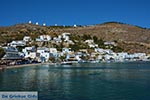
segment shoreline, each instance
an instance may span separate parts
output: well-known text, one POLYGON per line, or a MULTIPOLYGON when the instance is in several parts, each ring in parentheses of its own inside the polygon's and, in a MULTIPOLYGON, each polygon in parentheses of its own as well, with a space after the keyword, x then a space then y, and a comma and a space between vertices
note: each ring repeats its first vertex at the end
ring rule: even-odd
POLYGON ((5 66, 0 66, 0 70, 3 70, 15 68, 19 68, 31 66, 36 66, 49 64, 51 63, 38 63, 36 64, 29 64, 17 65, 7 66, 3 65, 5 66))
MULTIPOLYGON (((27 67, 34 66, 47 65, 55 65, 57 63, 32 63, 34 64, 29 64, 15 65, 9 65, 11 66, 4 65, 0 65, 0 71, 3 70, 1 71, 8 69, 18 68, 27 67)), ((125 62, 100 62, 104 64, 107 63, 127 63, 125 62)), ((150 62, 150 61, 136 61, 139 62, 150 62)), ((135 61, 128 61, 131 62, 137 62, 135 61)), ((91 62, 91 64, 92 64, 92 63, 91 62)))

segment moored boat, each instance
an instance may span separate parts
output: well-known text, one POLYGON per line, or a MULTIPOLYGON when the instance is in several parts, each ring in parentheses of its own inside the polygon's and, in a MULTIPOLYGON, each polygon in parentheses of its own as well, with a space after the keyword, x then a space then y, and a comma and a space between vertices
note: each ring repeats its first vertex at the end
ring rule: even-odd
POLYGON ((74 63, 67 61, 63 61, 65 62, 61 62, 61 65, 72 65, 74 63))

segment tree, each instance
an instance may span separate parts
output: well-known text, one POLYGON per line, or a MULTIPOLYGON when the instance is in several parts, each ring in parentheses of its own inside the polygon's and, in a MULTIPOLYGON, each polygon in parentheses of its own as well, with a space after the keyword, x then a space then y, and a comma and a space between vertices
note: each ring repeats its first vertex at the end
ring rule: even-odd
POLYGON ((82 55, 81 58, 82 60, 86 60, 86 61, 90 59, 90 56, 86 55, 82 55))
POLYGON ((53 64, 55 61, 55 57, 50 57, 49 59, 53 64))
POLYGON ((5 52, 3 48, 0 48, 0 60, 5 54, 5 52))
POLYGON ((88 35, 84 34, 82 37, 83 41, 84 40, 92 39, 90 35, 88 35))
POLYGON ((23 51, 21 50, 25 48, 25 46, 17 46, 18 51, 21 52, 23 51))
POLYGON ((95 36, 93 36, 94 43, 98 43, 98 38, 95 36))
POLYGON ((124 50, 122 48, 118 46, 115 46, 111 49, 115 52, 122 52, 124 50))
POLYGON ((98 46, 101 48, 105 48, 104 41, 102 39, 98 39, 97 42, 98 46))
POLYGON ((66 55, 64 55, 60 57, 60 60, 63 61, 66 59, 66 55))
POLYGON ((77 51, 80 49, 80 45, 76 44, 71 45, 69 46, 72 50, 77 51))

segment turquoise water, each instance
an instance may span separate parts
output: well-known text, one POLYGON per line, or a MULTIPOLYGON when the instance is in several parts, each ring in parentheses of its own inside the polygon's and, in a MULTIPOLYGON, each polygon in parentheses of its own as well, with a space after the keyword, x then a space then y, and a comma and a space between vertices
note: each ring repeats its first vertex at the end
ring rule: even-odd
POLYGON ((38 91, 39 93, 39 100, 150 100, 150 62, 131 62, 129 63, 108 63, 92 64, 86 63, 86 64, 64 65, 44 65, 40 66, 28 67, 13 69, 9 69, 4 72, 0 72, 0 91, 38 91))

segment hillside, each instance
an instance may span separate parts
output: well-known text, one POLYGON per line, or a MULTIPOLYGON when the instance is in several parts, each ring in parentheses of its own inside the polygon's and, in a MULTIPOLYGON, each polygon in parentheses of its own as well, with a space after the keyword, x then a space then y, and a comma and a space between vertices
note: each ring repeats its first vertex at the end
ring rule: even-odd
POLYGON ((28 35, 29 35, 33 38, 34 38, 41 34, 46 34, 53 35, 60 34, 64 32, 68 32, 73 34, 80 35, 87 34, 92 36, 96 36, 100 39, 104 40, 105 41, 116 41, 120 47, 124 49, 124 51, 126 51, 130 53, 137 52, 143 52, 150 53, 150 30, 136 26, 125 24, 113 22, 110 22, 106 23, 97 25, 85 26, 75 27, 71 27, 53 26, 46 27, 42 26, 39 26, 31 24, 20 24, 12 26, 6 27, 0 27, 0 42, 1 44, 12 41, 13 40, 19 40, 23 38, 23 36, 28 35))

